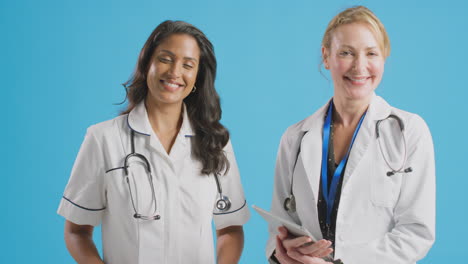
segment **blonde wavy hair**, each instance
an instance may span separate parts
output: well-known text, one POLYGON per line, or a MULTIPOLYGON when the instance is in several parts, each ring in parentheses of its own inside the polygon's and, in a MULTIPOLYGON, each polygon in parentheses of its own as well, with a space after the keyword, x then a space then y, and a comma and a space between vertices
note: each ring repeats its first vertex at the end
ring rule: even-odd
POLYGON ((363 23, 369 25, 375 36, 379 44, 380 48, 383 54, 386 59, 390 54, 390 41, 387 33, 384 26, 374 13, 367 8, 363 6, 354 6, 356 7, 349 8, 343 11, 334 17, 329 23, 323 37, 322 42, 322 46, 327 49, 330 50, 333 33, 338 26, 354 23, 363 23))

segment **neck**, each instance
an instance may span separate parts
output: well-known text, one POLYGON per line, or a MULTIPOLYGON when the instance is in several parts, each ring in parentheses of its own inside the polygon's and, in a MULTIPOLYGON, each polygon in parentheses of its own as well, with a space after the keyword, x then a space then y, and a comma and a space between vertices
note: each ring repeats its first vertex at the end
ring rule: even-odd
POLYGON ((149 121, 153 129, 157 134, 162 133, 166 133, 174 131, 179 131, 182 121, 182 104, 160 104, 150 101, 147 97, 145 104, 148 116, 149 121))
POLYGON ((361 100, 351 100, 334 95, 333 99, 334 105, 333 122, 344 127, 354 127, 359 121, 361 117, 367 109, 370 103, 372 96, 361 100))

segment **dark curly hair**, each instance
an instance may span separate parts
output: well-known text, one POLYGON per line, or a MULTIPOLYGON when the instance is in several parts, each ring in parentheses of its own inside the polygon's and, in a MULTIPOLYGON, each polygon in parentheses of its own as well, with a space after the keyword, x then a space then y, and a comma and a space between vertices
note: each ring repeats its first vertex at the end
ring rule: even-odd
POLYGON ((196 40, 200 50, 200 59, 199 68, 195 84, 197 90, 193 93, 190 93, 184 100, 187 108, 187 112, 195 132, 192 142, 192 155, 203 164, 201 171, 204 175, 213 173, 220 174, 229 170, 229 162, 223 150, 229 139, 229 132, 220 122, 222 113, 220 105, 220 98, 214 87, 214 83, 216 75, 216 68, 217 64, 212 43, 208 40, 204 33, 194 26, 188 23, 181 21, 172 21, 168 20, 163 22, 156 27, 144 45, 140 53, 134 73, 124 85, 126 89, 129 102, 128 107, 120 114, 127 114, 138 104, 146 98, 148 92, 147 79, 147 74, 151 64, 151 59, 155 50, 160 43, 173 34, 186 34, 191 36, 196 40))

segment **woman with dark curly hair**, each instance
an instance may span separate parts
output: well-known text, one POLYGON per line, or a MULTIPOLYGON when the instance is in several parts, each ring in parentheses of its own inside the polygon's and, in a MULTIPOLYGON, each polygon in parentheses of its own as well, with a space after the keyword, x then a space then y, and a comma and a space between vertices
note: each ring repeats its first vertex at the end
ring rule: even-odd
POLYGON ((221 115, 220 100, 214 86, 216 71, 216 61, 212 44, 200 30, 189 24, 181 21, 165 21, 154 30, 146 42, 140 54, 134 74, 126 84, 129 106, 119 117, 90 127, 80 150, 58 211, 66 219, 65 230, 66 245, 74 259, 79 263, 215 263, 211 223, 213 219, 217 230, 217 263, 238 263, 243 247, 243 225, 249 217, 237 166, 227 129, 219 122, 221 115), (103 259, 102 261, 92 239, 93 228, 102 222, 103 259))

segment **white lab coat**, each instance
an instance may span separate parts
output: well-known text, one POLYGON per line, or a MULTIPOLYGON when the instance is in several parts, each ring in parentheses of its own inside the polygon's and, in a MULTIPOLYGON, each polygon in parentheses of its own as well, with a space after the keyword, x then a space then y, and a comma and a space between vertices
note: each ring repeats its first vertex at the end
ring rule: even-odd
MULTIPOLYGON (((75 162, 70 179, 60 203, 58 213, 75 224, 96 226, 102 223, 102 237, 104 262, 109 264, 184 263, 215 263, 212 224, 213 218, 217 230, 232 225, 242 225, 249 219, 249 213, 244 196, 238 169, 230 140, 224 150, 230 163, 229 173, 219 177, 224 195, 228 196, 232 203, 230 211, 220 214, 214 208, 218 193, 213 175, 202 175, 200 171, 202 164, 191 155, 191 141, 194 135, 185 108, 183 114, 183 122, 169 156, 166 152, 151 128, 144 103, 140 103, 130 113, 90 127, 75 162), (156 196, 157 212, 161 216, 160 220, 140 220, 133 217, 134 212, 123 168, 125 158, 130 152, 131 147, 130 133, 133 129, 135 133, 135 151, 145 156, 150 163, 156 196)), ((154 206, 151 189, 144 167, 130 166, 129 173, 136 205, 139 212, 145 215, 152 215, 154 206)))
MULTIPOLYGON (((435 240, 435 170, 433 144, 429 129, 421 117, 392 107, 380 97, 374 94, 366 116, 352 147, 345 171, 336 223, 336 235, 335 258, 343 260, 345 264, 413 264, 425 256, 435 240), (386 173, 389 169, 382 157, 376 138, 376 121, 387 118, 391 113, 401 118, 404 124, 408 156, 405 168, 411 166, 414 172, 387 177, 386 173)), ((315 113, 302 121, 288 128, 282 137, 278 153, 275 174, 274 191, 271 210, 273 214, 292 220, 308 229, 317 240, 322 238, 318 217, 317 206, 321 170, 322 148, 322 132, 328 103, 315 113), (302 146, 294 172, 293 192, 296 199, 297 213, 287 213, 283 208, 283 202, 290 193, 291 172, 297 155, 298 143, 302 146), (307 131, 300 143, 298 137, 307 131)), ((276 230, 269 227, 270 238, 267 244, 266 254, 269 259, 274 250, 276 230)), ((398 128, 381 127, 393 131, 382 131, 387 135, 399 132, 398 128)), ((394 159, 402 161, 400 152, 394 159)), ((389 161, 393 163, 391 151, 389 161)), ((385 142, 381 141, 385 150, 385 142)))

